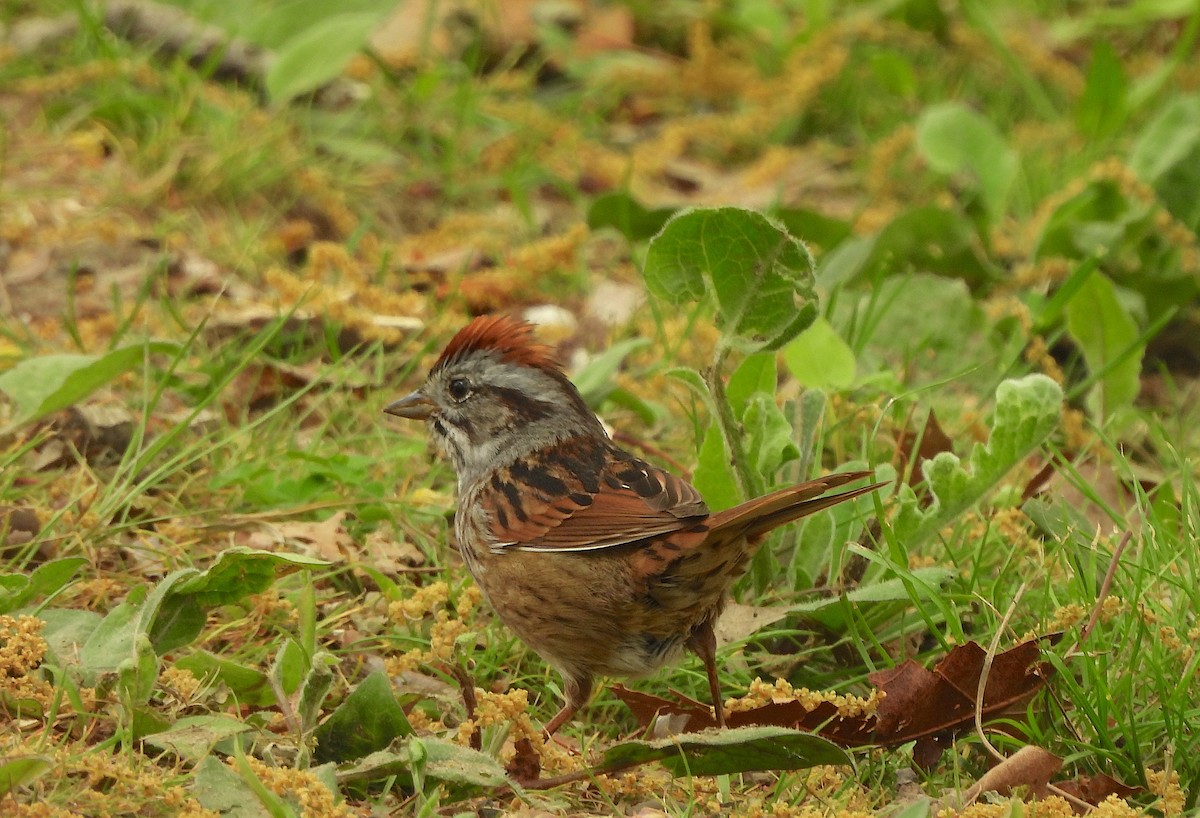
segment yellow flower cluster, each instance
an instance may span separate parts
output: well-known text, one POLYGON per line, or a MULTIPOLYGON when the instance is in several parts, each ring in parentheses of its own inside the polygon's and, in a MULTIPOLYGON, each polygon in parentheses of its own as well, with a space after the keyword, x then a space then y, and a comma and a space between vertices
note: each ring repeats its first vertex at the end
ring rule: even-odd
MULTIPOLYGON (((253 757, 247 757, 246 761, 256 777, 271 791, 294 801, 299 805, 301 814, 310 818, 353 818, 357 813, 345 804, 337 804, 333 793, 311 772, 292 768, 272 767, 253 757)), ((231 758, 226 762, 236 770, 236 760, 231 758)))
POLYGON ((749 690, 744 697, 729 699, 725 704, 726 711, 732 713, 752 710, 770 703, 797 701, 810 711, 824 703, 833 704, 842 718, 854 718, 872 715, 885 694, 880 690, 873 690, 866 698, 845 694, 838 694, 828 691, 813 691, 806 688, 794 688, 787 680, 779 679, 769 683, 757 677, 750 685, 749 690))
POLYGON ((53 688, 48 682, 33 675, 46 656, 47 645, 41 634, 44 624, 40 618, 26 615, 15 617, 4 615, 0 617, 0 692, 10 699, 35 701, 44 707, 49 707, 52 699, 53 688))

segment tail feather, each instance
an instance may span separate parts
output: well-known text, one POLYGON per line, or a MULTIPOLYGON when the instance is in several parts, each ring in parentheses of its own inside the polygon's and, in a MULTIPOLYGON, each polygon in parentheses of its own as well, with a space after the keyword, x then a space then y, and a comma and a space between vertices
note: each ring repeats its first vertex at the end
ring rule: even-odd
POLYGON ((710 530, 725 532, 754 541, 780 526, 880 488, 886 483, 878 483, 832 495, 825 494, 830 490, 851 482, 872 476, 870 471, 857 471, 830 475, 783 489, 713 515, 709 520, 710 530))

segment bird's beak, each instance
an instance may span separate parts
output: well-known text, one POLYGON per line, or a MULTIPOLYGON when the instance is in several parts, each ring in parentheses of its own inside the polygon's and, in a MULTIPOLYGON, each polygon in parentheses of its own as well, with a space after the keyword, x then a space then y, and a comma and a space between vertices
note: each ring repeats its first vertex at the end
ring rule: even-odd
POLYGON ((426 420, 432 415, 435 405, 422 391, 416 391, 386 406, 383 412, 399 417, 417 420, 426 420))

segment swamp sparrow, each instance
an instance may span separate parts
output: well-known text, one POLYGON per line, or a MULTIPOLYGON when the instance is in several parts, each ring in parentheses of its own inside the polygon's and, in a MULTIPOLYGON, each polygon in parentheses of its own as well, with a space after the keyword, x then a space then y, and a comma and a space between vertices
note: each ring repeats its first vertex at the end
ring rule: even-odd
POLYGON ((865 471, 834 474, 782 489, 712 515, 693 486, 617 447, 564 373, 549 348, 532 340, 532 325, 499 315, 475 318, 450 341, 419 390, 385 407, 391 415, 427 422, 431 436, 453 463, 458 479, 457 539, 464 561, 501 620, 563 676, 566 703, 544 729, 551 735, 588 702, 596 676, 641 677, 678 658, 686 646, 703 661, 718 724, 725 722, 715 659, 714 625, 722 611, 728 587, 743 573, 765 534, 779 526, 875 489, 872 485, 825 497, 827 491, 871 475, 865 471))

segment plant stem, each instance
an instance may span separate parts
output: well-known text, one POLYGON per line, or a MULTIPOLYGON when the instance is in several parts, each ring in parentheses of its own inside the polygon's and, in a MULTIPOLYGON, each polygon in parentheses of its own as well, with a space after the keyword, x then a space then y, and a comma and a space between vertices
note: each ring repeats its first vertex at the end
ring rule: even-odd
POLYGON ((712 365, 702 373, 712 397, 715 410, 715 417, 730 454, 732 470, 743 500, 763 493, 763 488, 759 475, 750 467, 743 441, 741 424, 734 416, 726 394, 722 372, 730 348, 723 337, 718 343, 712 365))

